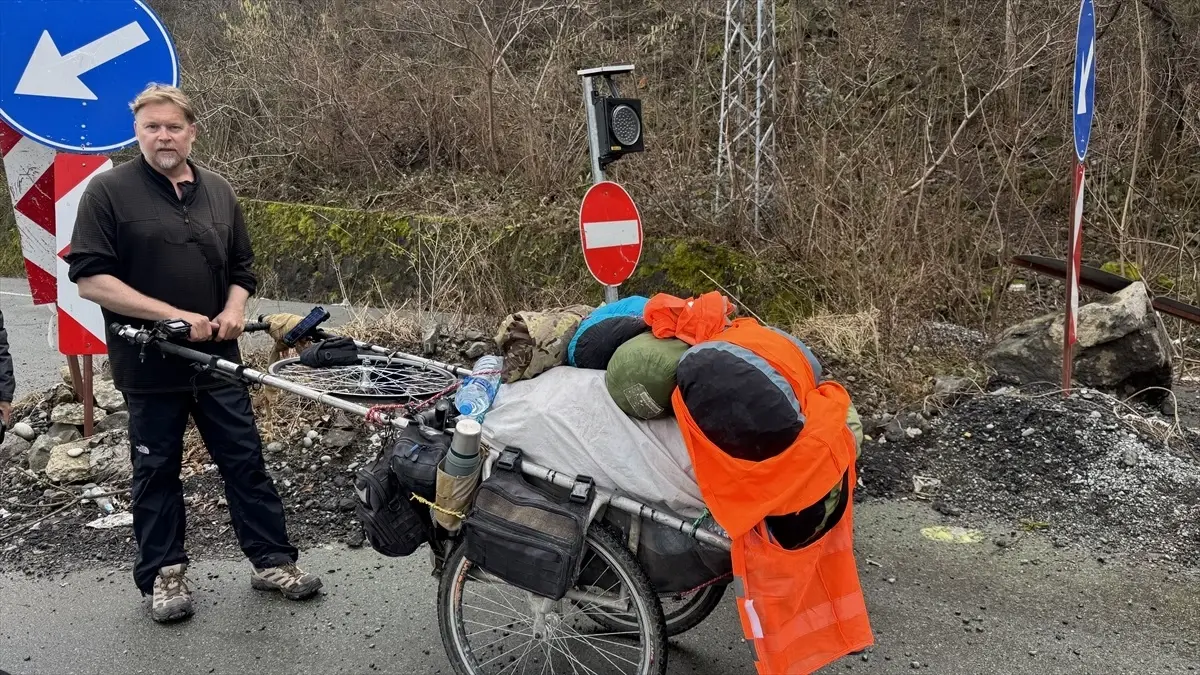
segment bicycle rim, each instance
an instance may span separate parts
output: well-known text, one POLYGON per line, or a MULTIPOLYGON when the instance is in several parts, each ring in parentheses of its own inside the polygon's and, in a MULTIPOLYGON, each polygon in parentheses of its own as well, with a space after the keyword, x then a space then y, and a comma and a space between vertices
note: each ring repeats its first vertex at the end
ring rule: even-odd
POLYGON ((267 370, 270 374, 323 393, 344 397, 371 400, 410 400, 427 398, 444 392, 456 382, 456 376, 446 370, 396 357, 360 353, 358 364, 344 366, 312 367, 300 363, 298 358, 288 358, 271 364, 267 370))
POLYGON ((532 610, 528 593, 497 580, 487 583, 475 577, 481 573, 463 556, 456 556, 444 573, 450 576, 451 589, 445 594, 443 631, 452 663, 462 675, 519 675, 525 673, 587 673, 591 675, 654 675, 665 672, 666 645, 661 612, 648 581, 631 557, 626 560, 612 550, 614 546, 589 532, 584 558, 597 557, 612 570, 617 583, 585 591, 628 600, 634 628, 614 630, 601 626, 588 618, 588 604, 565 599, 554 603, 554 614, 539 622, 532 610))

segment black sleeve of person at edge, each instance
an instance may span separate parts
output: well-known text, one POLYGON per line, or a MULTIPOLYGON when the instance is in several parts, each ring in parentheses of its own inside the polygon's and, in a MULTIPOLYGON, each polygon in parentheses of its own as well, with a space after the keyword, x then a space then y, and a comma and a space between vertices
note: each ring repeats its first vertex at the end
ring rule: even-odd
POLYGON ((9 347, 8 336, 2 311, 0 311, 0 402, 12 402, 14 398, 16 385, 13 362, 9 347))

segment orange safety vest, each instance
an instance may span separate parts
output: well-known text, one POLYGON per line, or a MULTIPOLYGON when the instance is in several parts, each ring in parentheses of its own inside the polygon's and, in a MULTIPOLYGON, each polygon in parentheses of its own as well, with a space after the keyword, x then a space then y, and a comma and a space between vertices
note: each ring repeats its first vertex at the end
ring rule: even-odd
POLYGON ((738 589, 737 602, 744 634, 753 646, 759 675, 807 674, 874 643, 853 551, 853 489, 857 479, 854 463, 856 453, 855 438, 846 423, 850 400, 845 388, 833 382, 816 383, 814 373, 799 343, 748 318, 735 320, 730 328, 712 337, 750 350, 783 375, 795 390, 806 423, 792 447, 760 463, 731 457, 707 439, 688 412, 678 387, 671 398, 706 506, 732 539, 732 561, 738 589), (769 537, 764 517, 794 513, 824 499, 832 486, 847 478, 846 507, 839 522, 815 542, 795 550, 784 549, 769 537))

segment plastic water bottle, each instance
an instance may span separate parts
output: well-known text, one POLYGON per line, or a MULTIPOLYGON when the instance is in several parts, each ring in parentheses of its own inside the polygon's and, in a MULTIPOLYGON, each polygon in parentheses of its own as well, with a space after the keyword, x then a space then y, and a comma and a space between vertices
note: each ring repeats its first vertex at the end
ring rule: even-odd
POLYGON ((491 404, 497 392, 501 377, 503 361, 499 356, 488 355, 480 358, 475 364, 470 375, 466 377, 455 396, 455 405, 461 415, 481 420, 484 413, 491 404))

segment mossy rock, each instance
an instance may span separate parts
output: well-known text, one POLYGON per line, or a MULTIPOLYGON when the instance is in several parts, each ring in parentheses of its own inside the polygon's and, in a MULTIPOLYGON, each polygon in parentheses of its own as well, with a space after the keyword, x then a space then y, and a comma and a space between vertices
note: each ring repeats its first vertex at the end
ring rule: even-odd
POLYGON ((396 275, 393 246, 406 247, 412 230, 409 219, 390 214, 346 209, 244 199, 242 204, 260 272, 273 279, 286 294, 311 298, 314 302, 341 299, 343 284, 352 298, 370 289, 363 283, 369 277, 379 275, 386 269, 390 272, 386 290, 390 290, 391 282, 404 274, 396 275))

